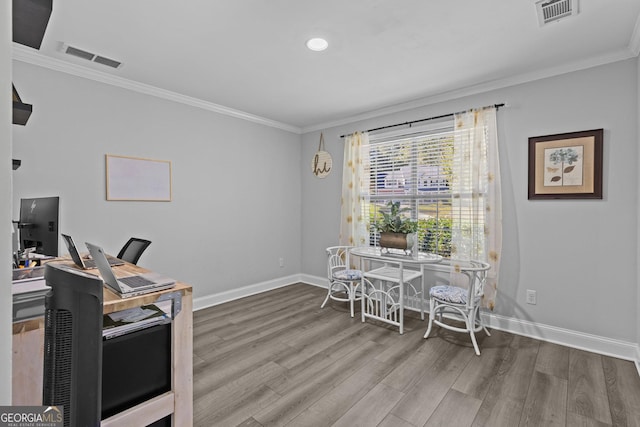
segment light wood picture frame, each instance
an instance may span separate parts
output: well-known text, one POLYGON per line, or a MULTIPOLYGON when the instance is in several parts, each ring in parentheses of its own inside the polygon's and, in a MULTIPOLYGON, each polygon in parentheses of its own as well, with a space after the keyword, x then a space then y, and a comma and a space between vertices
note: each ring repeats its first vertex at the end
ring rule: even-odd
POLYGON ((529 138, 529 166, 528 199, 602 199, 603 169, 603 129, 549 135, 529 138))
POLYGON ((114 155, 108 154, 105 156, 106 166, 106 199, 110 201, 172 201, 172 174, 170 161, 114 155))

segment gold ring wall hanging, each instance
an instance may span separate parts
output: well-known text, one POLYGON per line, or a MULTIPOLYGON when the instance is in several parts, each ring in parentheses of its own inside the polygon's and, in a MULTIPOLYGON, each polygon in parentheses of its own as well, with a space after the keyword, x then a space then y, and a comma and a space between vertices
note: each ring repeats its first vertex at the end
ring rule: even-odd
POLYGON ((332 158, 329 152, 325 151, 323 134, 321 133, 318 151, 316 153, 313 158, 312 163, 312 171, 315 176, 319 178, 324 178, 329 175, 332 168, 332 158))

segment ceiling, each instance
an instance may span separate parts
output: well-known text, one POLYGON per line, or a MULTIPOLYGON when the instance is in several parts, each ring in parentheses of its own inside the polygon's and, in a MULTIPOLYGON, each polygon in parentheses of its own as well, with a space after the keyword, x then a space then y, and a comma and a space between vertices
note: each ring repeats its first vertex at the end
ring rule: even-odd
POLYGON ((328 0, 318 1, 296 0, 112 0, 106 1, 56 0, 40 51, 14 44, 14 58, 112 83, 297 132, 305 132, 421 103, 425 104, 487 88, 498 87, 637 56, 640 49, 640 0, 579 0, 579 14, 540 27, 534 0, 328 0), (118 70, 61 53, 62 42, 124 63, 118 70), (318 36, 328 39, 329 49, 315 53, 304 47, 307 39, 318 36))

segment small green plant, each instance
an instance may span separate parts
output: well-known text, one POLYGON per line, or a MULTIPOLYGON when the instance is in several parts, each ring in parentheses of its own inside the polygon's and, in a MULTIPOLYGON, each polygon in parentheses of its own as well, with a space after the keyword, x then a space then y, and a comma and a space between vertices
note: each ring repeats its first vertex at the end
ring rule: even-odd
POLYGON ((387 203, 388 211, 381 211, 380 215, 374 223, 375 229, 379 232, 410 233, 415 233, 418 229, 418 222, 402 215, 402 213, 410 210, 410 208, 400 208, 400 201, 396 202, 390 201, 387 203))
POLYGON ((436 218, 432 217, 427 219, 421 219, 418 234, 419 240, 421 243, 421 250, 426 252, 439 254, 446 258, 450 258, 451 248, 451 234, 452 222, 451 218, 445 217, 436 218))

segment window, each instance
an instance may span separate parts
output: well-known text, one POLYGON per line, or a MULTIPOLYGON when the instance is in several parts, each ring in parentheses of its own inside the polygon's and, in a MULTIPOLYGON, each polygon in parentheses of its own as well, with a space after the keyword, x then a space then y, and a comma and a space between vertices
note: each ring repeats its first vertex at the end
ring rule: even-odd
POLYGON ((496 112, 499 104, 456 113, 445 121, 436 122, 431 119, 424 119, 412 123, 429 121, 429 127, 415 128, 381 134, 375 130, 348 135, 346 140, 342 195, 340 241, 358 245, 379 245, 379 237, 372 226, 382 209, 386 209, 389 202, 399 203, 410 212, 410 216, 419 223, 418 240, 420 250, 438 253, 446 257, 458 260, 476 260, 490 263, 483 305, 490 308, 494 307, 502 245, 502 210, 496 112))
MULTIPOLYGON (((450 183, 452 182, 453 152, 453 118, 443 123, 419 129, 406 129, 400 132, 371 135, 365 162, 365 175, 368 179, 368 188, 363 189, 366 201, 363 205, 363 216, 369 219, 369 224, 373 224, 380 211, 387 208, 387 203, 401 201, 401 208, 409 208, 406 214, 419 221, 419 249, 449 257, 451 253, 451 237, 452 211, 450 183)), ((377 245, 379 237, 378 233, 370 226, 370 245, 377 245)))

